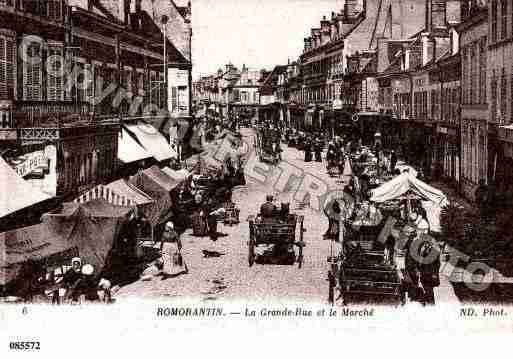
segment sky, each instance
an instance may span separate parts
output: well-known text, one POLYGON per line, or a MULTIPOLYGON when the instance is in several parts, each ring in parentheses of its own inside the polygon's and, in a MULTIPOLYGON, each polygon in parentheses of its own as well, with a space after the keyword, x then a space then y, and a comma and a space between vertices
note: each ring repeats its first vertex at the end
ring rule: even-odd
POLYGON ((244 64, 251 69, 260 69, 264 68, 271 70, 275 65, 286 64, 288 59, 293 60, 298 58, 303 48, 303 38, 309 35, 311 27, 318 27, 323 15, 330 19, 332 11, 340 12, 343 6, 343 0, 192 0, 192 27, 193 35, 192 44, 193 78, 214 73, 221 67, 230 62, 240 68, 244 64))

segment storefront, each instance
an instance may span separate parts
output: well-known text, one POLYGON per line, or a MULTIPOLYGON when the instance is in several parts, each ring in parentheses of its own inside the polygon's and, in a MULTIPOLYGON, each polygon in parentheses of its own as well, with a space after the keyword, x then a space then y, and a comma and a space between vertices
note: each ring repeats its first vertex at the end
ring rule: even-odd
POLYGON ((460 142, 459 144, 460 135, 456 125, 443 124, 436 127, 436 133, 433 159, 434 163, 433 170, 434 179, 442 179, 455 184, 460 181, 460 142))

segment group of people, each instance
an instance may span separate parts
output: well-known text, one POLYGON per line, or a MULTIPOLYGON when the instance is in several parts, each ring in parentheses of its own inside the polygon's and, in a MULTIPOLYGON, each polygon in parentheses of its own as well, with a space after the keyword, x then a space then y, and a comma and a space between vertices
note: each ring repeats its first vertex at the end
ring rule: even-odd
POLYGON ((259 215, 263 221, 275 221, 288 222, 291 216, 290 211, 290 203, 281 203, 281 207, 279 209, 274 203, 274 198, 271 194, 266 196, 266 201, 261 205, 259 215))

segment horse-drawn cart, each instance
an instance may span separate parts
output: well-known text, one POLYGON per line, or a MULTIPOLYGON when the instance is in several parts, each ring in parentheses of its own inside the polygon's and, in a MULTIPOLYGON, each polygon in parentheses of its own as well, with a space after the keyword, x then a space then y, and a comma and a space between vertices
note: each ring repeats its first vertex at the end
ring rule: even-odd
POLYGON ((286 254, 292 255, 295 260, 291 263, 297 262, 299 267, 302 268, 303 258, 303 248, 305 245, 303 240, 304 226, 304 217, 299 215, 290 215, 286 221, 282 221, 277 219, 265 219, 251 215, 248 219, 250 232, 250 237, 248 245, 248 260, 249 266, 253 265, 257 258, 256 247, 262 245, 273 245, 275 250, 273 253, 286 254), (294 248, 295 246, 298 247, 297 257, 294 248))
POLYGON ((256 143, 256 148, 260 162, 266 162, 276 165, 281 159, 280 136, 278 131, 273 129, 268 129, 260 128, 257 130, 256 143))
POLYGON ((335 257, 330 257, 328 261, 331 265, 329 273, 329 301, 334 302, 334 291, 338 286, 339 294, 345 304, 351 301, 375 301, 398 305, 404 303, 404 295, 398 270, 386 247, 386 241, 384 237, 387 232, 388 221, 384 221, 380 214, 372 219, 344 220, 342 251, 335 257))

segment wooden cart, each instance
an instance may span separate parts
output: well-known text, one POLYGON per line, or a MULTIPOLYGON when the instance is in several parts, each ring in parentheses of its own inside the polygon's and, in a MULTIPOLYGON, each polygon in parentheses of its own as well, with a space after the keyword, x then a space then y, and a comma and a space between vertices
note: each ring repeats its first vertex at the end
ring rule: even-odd
POLYGON ((305 245, 303 239, 303 234, 305 231, 303 222, 305 217, 297 215, 290 215, 288 221, 270 220, 264 220, 260 217, 252 216, 248 218, 250 234, 248 246, 248 262, 250 267, 254 264, 257 257, 255 248, 260 245, 274 245, 279 246, 288 251, 294 252, 295 256, 294 246, 298 247, 298 252, 295 261, 301 269, 303 261, 303 248, 305 245))
POLYGON ((404 293, 398 270, 395 264, 385 259, 384 245, 377 240, 382 229, 382 224, 374 226, 360 226, 357 230, 351 229, 351 221, 346 221, 345 226, 346 233, 343 245, 344 251, 335 258, 329 258, 331 266, 328 276, 329 280, 329 301, 334 302, 334 291, 337 286, 344 305, 351 301, 374 301, 397 305, 404 304, 404 293))

